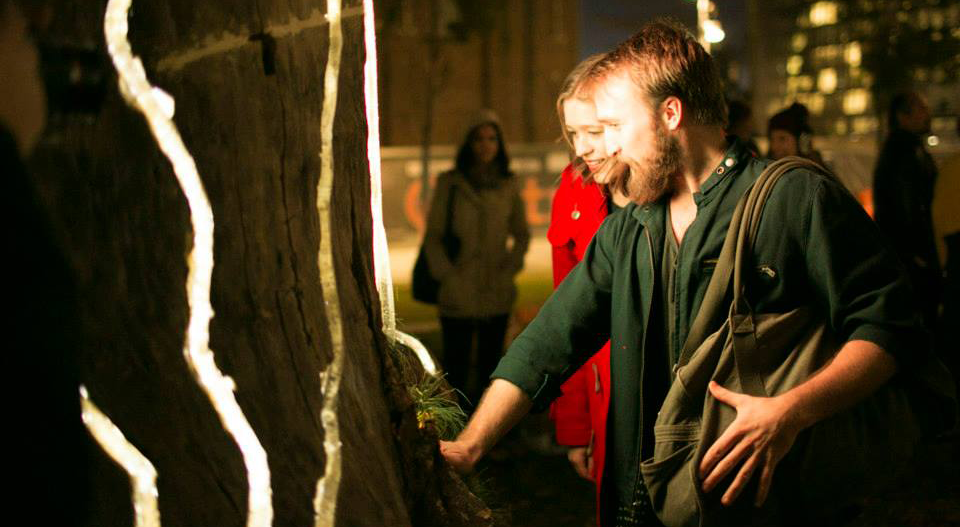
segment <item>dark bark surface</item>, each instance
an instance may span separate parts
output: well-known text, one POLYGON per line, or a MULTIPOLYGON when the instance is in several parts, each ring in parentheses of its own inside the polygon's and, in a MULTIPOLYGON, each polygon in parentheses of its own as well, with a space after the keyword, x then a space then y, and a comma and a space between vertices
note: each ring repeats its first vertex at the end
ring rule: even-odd
MULTIPOLYGON (((321 230, 316 206, 328 25, 321 24, 284 34, 275 28, 310 18, 319 5, 305 0, 267 0, 226 3, 176 0, 169 2, 135 2, 129 24, 134 53, 143 58, 149 79, 176 99, 176 124, 197 165, 214 212, 215 236, 210 347, 222 372, 235 380, 237 400, 267 453, 272 475, 274 525, 312 525, 315 486, 324 469, 321 373, 332 359, 325 300, 321 290, 317 258, 321 230), (245 43, 192 61, 177 70, 161 66, 162 60, 232 35, 243 36, 245 43)), ((241 454, 190 373, 183 352, 188 310, 185 291, 186 257, 192 245, 189 211, 170 166, 152 138, 143 117, 122 102, 108 57, 102 52, 108 87, 104 106, 94 115, 54 118, 33 163, 37 184, 76 277, 83 327, 80 376, 94 400, 156 468, 163 525, 242 525, 246 522, 247 482, 241 454)), ((344 4, 344 42, 334 139, 333 244, 346 350, 339 406, 343 467, 336 525, 484 525, 491 514, 440 461, 434 437, 419 430, 404 384, 421 375, 416 365, 397 362, 383 335, 372 267, 371 224, 363 92, 363 31, 359 0, 344 4)), ((94 445, 89 525, 133 525, 127 476, 94 445)), ((92 45, 103 50, 103 1, 76 3, 56 1, 51 31, 71 45, 92 45)))

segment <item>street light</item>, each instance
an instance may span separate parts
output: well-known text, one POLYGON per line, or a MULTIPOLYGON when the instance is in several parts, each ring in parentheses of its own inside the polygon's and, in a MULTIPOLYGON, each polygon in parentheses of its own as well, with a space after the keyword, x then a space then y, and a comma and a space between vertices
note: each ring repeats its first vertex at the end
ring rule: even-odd
POLYGON ((725 33, 717 20, 708 19, 703 24, 702 31, 704 40, 708 43, 713 44, 721 42, 725 37, 725 33))
POLYGON ((698 39, 700 43, 708 53, 711 51, 711 44, 721 42, 725 37, 725 33, 721 27, 719 21, 710 18, 710 13, 713 7, 713 3, 709 0, 696 0, 698 29, 698 39))

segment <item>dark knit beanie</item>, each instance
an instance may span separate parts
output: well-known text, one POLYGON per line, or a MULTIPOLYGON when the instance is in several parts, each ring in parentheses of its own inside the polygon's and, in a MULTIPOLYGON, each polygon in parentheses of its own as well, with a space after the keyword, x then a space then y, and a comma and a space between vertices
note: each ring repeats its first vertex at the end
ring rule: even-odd
POLYGON ((774 130, 783 130, 798 138, 802 134, 812 134, 812 129, 808 122, 809 112, 805 105, 798 103, 793 103, 791 106, 777 113, 769 119, 768 128, 768 134, 774 130))

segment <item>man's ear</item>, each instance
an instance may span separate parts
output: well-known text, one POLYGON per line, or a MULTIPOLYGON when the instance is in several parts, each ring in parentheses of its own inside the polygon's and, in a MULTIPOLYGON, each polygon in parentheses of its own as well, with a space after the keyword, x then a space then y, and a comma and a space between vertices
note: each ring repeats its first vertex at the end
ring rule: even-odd
POLYGON ((661 104, 661 110, 660 115, 667 129, 673 131, 678 129, 683 119, 683 105, 679 98, 675 96, 668 96, 661 104))

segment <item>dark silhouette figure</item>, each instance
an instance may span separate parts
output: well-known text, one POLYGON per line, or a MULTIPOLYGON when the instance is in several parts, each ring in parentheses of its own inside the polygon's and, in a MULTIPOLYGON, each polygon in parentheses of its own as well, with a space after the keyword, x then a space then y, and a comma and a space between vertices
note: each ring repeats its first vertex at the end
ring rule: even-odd
POLYGON ((11 486, 5 497, 10 505, 7 523, 70 526, 84 524, 90 496, 89 489, 88 439, 81 418, 77 359, 80 325, 73 276, 23 159, 29 155, 43 127, 46 104, 39 72, 37 50, 30 32, 30 4, 0 0, 0 169, 5 185, 1 208, 4 212, 4 247, 8 249, 5 299, 10 311, 4 336, 2 397, 5 402, 6 455, 4 469, 11 486))
POLYGON ((926 102, 915 92, 904 92, 895 96, 891 103, 888 116, 889 132, 878 157, 874 175, 874 207, 876 223, 889 239, 907 269, 925 325, 931 330, 935 329, 940 299, 942 276, 936 249, 931 211, 934 187, 937 177, 937 169, 922 140, 930 130, 931 116, 926 102))

